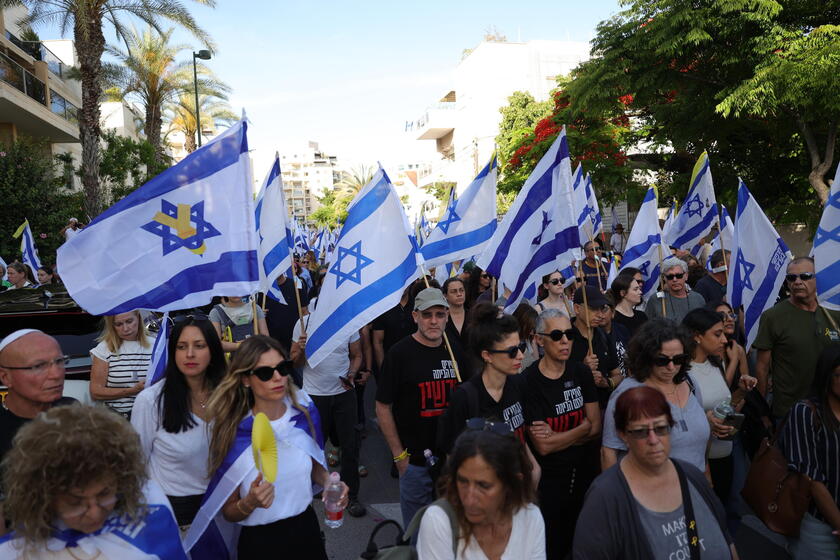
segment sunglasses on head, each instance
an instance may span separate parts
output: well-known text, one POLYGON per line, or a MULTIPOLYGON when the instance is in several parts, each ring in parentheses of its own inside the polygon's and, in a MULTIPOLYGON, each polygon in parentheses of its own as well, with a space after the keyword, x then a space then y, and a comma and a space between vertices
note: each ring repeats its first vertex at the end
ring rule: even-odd
POLYGON ((673 273, 671 274, 667 274, 663 276, 668 280, 681 279, 684 277, 685 273, 673 273))
POLYGON ((634 439, 641 440, 647 438, 649 433, 652 431, 659 437, 667 436, 671 431, 671 426, 666 424, 667 425, 659 425, 651 427, 647 427, 632 429, 628 429, 625 433, 634 439))
POLYGON ((524 353, 527 348, 527 342, 522 342, 517 345, 504 349, 497 350, 495 349, 486 350, 490 353, 499 354, 506 353, 510 359, 514 359, 520 352, 524 353))
POLYGON ((654 358, 653 362, 655 366, 660 367, 666 367, 670 362, 677 366, 682 366, 686 363, 688 356, 687 354, 676 354, 678 355, 671 356, 659 355, 654 358))
POLYGON ((790 273, 785 275, 786 282, 794 282, 797 278, 803 281, 811 280, 815 278, 815 273, 806 272, 805 273, 795 274, 790 273))
POLYGON ((509 435, 513 433, 513 431, 510 425, 504 422, 495 422, 479 417, 475 417, 467 420, 466 423, 466 429, 473 431, 490 431, 499 435, 509 435))
POLYGON ((542 336, 548 336, 551 340, 556 342, 561 340, 564 336, 568 341, 573 341, 574 335, 574 329, 570 329, 564 330, 555 329, 550 332, 541 332, 535 333, 542 336))
POLYGON ((248 375, 255 375, 260 381, 265 382, 271 380, 274 376, 275 371, 285 378, 291 375, 294 369, 293 362, 289 360, 285 360, 275 366, 265 366, 252 369, 245 373, 248 375))

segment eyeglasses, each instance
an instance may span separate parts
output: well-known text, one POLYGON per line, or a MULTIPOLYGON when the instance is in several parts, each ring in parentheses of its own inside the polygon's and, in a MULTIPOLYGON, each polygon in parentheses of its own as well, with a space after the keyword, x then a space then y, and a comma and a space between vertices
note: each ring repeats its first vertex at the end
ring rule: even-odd
POLYGON ((252 369, 247 372, 248 375, 255 375, 261 382, 267 382, 273 378, 275 371, 284 377, 291 375, 294 369, 293 361, 285 360, 275 366, 265 366, 252 369))
POLYGON ((737 314, 733 312, 719 312, 719 314, 724 320, 727 319, 731 319, 733 320, 737 318, 737 314))
POLYGON ((563 282, 563 281, 564 280, 555 278, 548 281, 548 283, 552 284, 553 285, 557 285, 563 282))
POLYGON ((495 422, 479 417, 475 417, 467 420, 466 423, 466 429, 473 431, 490 431, 499 435, 509 435, 513 433, 513 430, 510 425, 504 422, 495 422))
POLYGON ((482 273, 481 276, 481 278, 490 278, 490 275, 486 273, 482 273))
POLYGON ((575 280, 576 283, 582 283, 583 281, 583 279, 579 277, 576 277, 575 280))
POLYGON ((654 358, 653 362, 655 366, 660 367, 664 367, 671 363, 672 363, 676 366, 683 366, 686 362, 688 357, 687 354, 676 354, 678 355, 670 356, 660 355, 654 358))
POLYGON ((192 313, 194 314, 180 315, 174 317, 170 317, 172 324, 175 325, 186 322, 191 321, 204 321, 210 319, 207 315, 199 313, 192 313))
POLYGON ((570 329, 564 330, 555 329, 548 333, 544 332, 535 333, 542 336, 548 336, 551 340, 556 342, 561 340, 564 336, 568 341, 573 341, 574 337, 574 329, 570 329))
POLYGON ((504 349, 499 350, 493 349, 486 350, 490 353, 499 354, 506 353, 509 358, 513 359, 517 357, 518 353, 522 352, 524 354, 527 348, 527 342, 521 342, 520 344, 504 349))
POLYGON ((811 280, 815 278, 815 273, 806 272, 805 273, 793 274, 785 274, 785 278, 787 282, 794 282, 797 278, 803 281, 811 280))
POLYGON ((64 370, 69 361, 70 357, 65 355, 54 359, 45 361, 39 362, 31 366, 8 366, 0 365, 0 368, 11 370, 29 371, 30 372, 37 375, 45 373, 52 367, 54 366, 64 370))
POLYGON ((668 280, 681 279, 685 276, 685 273, 675 273, 671 274, 667 274, 663 276, 668 280))
MULTIPOLYGON (((78 518, 87 513, 91 506, 90 500, 86 500, 86 502, 78 505, 72 506, 57 512, 60 517, 65 519, 74 518, 78 518)), ((93 499, 97 506, 103 509, 110 509, 118 500, 117 494, 111 494, 110 496, 93 499)))
POLYGON ((634 439, 641 440, 646 439, 651 431, 657 435, 655 436, 662 437, 667 436, 671 431, 671 425, 658 425, 658 426, 638 428, 634 429, 628 429, 625 433, 634 439))

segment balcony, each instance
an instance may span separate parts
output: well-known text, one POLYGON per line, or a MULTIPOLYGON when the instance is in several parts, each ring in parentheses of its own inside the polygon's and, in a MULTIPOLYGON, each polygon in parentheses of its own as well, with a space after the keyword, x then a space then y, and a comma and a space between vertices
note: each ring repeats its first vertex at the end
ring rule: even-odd
POLYGON ((36 41, 24 41, 20 39, 6 29, 5 34, 7 39, 12 43, 36 60, 45 62, 50 72, 61 79, 65 79, 68 67, 48 48, 43 43, 36 41))
POLYGON ((414 121, 407 121, 405 127, 405 131, 416 135, 416 139, 421 140, 441 138, 454 131, 456 114, 455 116, 456 103, 452 102, 439 102, 427 108, 419 118, 414 121))

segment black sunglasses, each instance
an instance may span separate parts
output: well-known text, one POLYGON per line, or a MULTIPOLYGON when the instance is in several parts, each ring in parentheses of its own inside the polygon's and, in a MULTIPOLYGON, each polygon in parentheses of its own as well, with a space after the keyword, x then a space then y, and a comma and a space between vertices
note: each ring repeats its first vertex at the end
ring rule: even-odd
POLYGON ((169 318, 172 324, 175 325, 186 322, 191 321, 204 321, 210 319, 207 315, 200 313, 195 313, 191 314, 181 315, 169 318))
POLYGON ((635 439, 639 440, 646 439, 650 431, 652 431, 659 437, 667 436, 671 431, 671 426, 666 424, 667 425, 659 425, 651 427, 647 427, 634 429, 628 429, 625 433, 635 439))
POLYGON ((574 337, 574 329, 570 328, 571 329, 563 330, 555 329, 550 332, 541 332, 535 333, 542 336, 548 336, 551 340, 556 342, 561 340, 564 336, 568 341, 573 341, 574 337))
POLYGON ((276 370, 282 377, 287 377, 292 374, 294 367, 293 362, 289 360, 285 360, 275 366, 264 366, 247 371, 247 375, 255 375, 261 382, 267 382, 273 378, 276 370))
POLYGON ((668 280, 681 279, 684 277, 685 273, 675 273, 671 274, 667 274, 663 276, 668 280))
POLYGON ((674 365, 679 366, 683 366, 686 362, 688 358, 688 354, 678 354, 670 357, 663 355, 659 355, 654 358, 653 362, 655 366, 660 367, 664 367, 673 362, 674 365))
POLYGON ((785 278, 787 282, 794 282, 797 278, 803 281, 811 280, 815 278, 815 273, 806 272, 805 273, 795 274, 785 274, 785 278))
POLYGON ((498 354, 506 353, 510 359, 515 359, 519 352, 525 353, 527 346, 527 342, 522 342, 517 345, 508 348, 499 350, 492 349, 486 350, 491 353, 498 354))
POLYGON ((556 278, 548 281, 548 283, 552 284, 553 285, 557 285, 563 282, 563 279, 556 279, 556 278))
POLYGON ((486 273, 482 273, 481 276, 481 278, 490 278, 490 275, 486 273))
POLYGON ((467 420, 466 423, 466 429, 473 431, 490 431, 499 435, 509 435, 513 433, 513 430, 510 425, 504 422, 495 422, 479 417, 475 417, 467 420))

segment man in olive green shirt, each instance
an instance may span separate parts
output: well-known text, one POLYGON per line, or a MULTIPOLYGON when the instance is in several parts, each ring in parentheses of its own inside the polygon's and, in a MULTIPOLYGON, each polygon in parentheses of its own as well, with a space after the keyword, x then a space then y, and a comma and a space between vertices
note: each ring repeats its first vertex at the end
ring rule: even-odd
POLYGON ((840 321, 840 314, 820 307, 816 298, 816 283, 814 261, 809 257, 795 258, 788 266, 786 280, 791 296, 764 312, 760 318, 758 334, 752 346, 757 350, 756 374, 760 392, 767 397, 768 380, 772 379, 773 392, 772 413, 775 418, 780 419, 784 417, 796 401, 808 396, 813 378, 817 360, 822 350, 831 343, 840 341, 836 326, 840 321))

